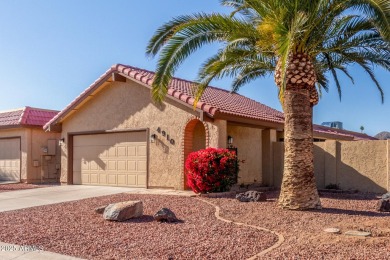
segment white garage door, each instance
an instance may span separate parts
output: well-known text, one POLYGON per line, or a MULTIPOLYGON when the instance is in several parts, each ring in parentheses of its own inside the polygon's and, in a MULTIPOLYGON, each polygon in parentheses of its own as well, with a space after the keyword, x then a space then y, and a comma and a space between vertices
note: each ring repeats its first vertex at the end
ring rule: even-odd
POLYGON ((11 139, 0 139, 0 181, 20 181, 20 143, 20 138, 13 138, 11 139))
POLYGON ((147 165, 147 154, 146 131, 141 132, 133 132, 85 135, 73 136, 73 184, 79 184, 99 185, 114 186, 146 187, 147 165))

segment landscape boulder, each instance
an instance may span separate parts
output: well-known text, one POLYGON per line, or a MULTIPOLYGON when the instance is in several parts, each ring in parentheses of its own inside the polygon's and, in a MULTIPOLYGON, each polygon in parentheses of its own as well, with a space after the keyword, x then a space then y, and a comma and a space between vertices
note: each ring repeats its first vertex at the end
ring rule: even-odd
POLYGON ((103 214, 103 218, 107 220, 116 221, 124 221, 133 218, 141 217, 143 214, 143 205, 142 201, 124 201, 126 202, 122 202, 111 204, 109 204, 105 209, 103 214))
POLYGON ((381 198, 384 199, 390 199, 390 191, 389 193, 383 194, 381 198))
POLYGON ((107 206, 108 205, 104 206, 101 206, 94 209, 95 213, 102 214, 104 213, 105 209, 107 206))
POLYGON ((377 203, 377 211, 386 212, 390 212, 390 193, 387 193, 383 195, 382 196, 377 203))
POLYGON ((241 202, 253 202, 266 201, 267 199, 266 193, 262 192, 256 191, 251 190, 243 193, 240 193, 236 195, 236 199, 240 201, 241 202))
POLYGON ((158 211, 158 212, 153 215, 155 216, 153 216, 156 221, 165 222, 177 222, 178 220, 173 212, 168 208, 163 208, 158 211))

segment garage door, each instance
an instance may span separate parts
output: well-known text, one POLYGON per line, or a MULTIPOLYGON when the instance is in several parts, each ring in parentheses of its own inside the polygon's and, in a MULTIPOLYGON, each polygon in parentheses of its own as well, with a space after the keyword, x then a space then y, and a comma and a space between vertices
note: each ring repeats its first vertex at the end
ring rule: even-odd
POLYGON ((73 184, 79 184, 117 186, 142 187, 146 187, 147 165, 147 153, 146 132, 127 132, 125 133, 95 134, 93 135, 81 135, 73 137, 73 184))
POLYGON ((13 138, 11 139, 0 139, 0 181, 20 181, 20 153, 20 138, 13 138))

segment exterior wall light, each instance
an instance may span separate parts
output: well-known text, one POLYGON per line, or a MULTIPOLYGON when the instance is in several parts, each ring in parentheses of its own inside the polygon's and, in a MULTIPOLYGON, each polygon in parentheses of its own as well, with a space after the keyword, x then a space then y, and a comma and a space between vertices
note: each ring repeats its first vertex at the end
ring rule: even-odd
POLYGON ((152 134, 150 137, 150 141, 151 143, 155 143, 156 138, 156 134, 152 134))
POLYGON ((60 140, 59 138, 58 145, 61 146, 65 143, 65 138, 61 138, 60 140))
POLYGON ((232 136, 228 136, 227 138, 227 142, 229 146, 232 146, 233 142, 233 137, 232 136))

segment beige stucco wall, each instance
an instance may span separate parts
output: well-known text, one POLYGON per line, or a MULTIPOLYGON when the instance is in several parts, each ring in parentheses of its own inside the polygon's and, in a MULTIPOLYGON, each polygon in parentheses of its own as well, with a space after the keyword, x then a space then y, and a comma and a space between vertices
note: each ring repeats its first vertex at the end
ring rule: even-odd
POLYGON ((237 147, 239 160, 245 160, 245 162, 240 164, 240 169, 238 182, 239 184, 258 183, 262 183, 262 130, 258 128, 254 128, 236 125, 227 124, 227 134, 233 137, 233 146, 237 147))
POLYGON ((342 189, 357 189, 361 191, 369 191, 384 192, 388 189, 387 184, 387 164, 388 160, 387 149, 387 141, 364 141, 348 142, 345 141, 337 143, 340 147, 338 149, 340 153, 338 162, 337 163, 337 179, 342 189))
MULTIPOLYGON (((150 134, 156 133, 158 140, 154 143, 150 143, 148 188, 159 187, 182 189, 183 185, 181 176, 182 172, 182 141, 183 133, 186 122, 195 116, 199 116, 199 113, 191 108, 180 104, 167 98, 162 106, 157 106, 151 102, 150 93, 149 89, 129 80, 126 83, 118 82, 111 83, 107 86, 83 106, 79 110, 64 121, 62 125, 62 136, 66 138, 68 133, 77 132, 84 132, 102 130, 128 130, 146 128, 150 128, 150 134), (165 131, 170 137, 175 140, 175 145, 171 144, 156 131, 158 127, 165 131)), ((66 144, 62 146, 62 159, 61 182, 67 182, 67 164, 68 147, 66 139, 66 144)), ((212 123, 207 123, 212 129, 212 123)))
POLYGON ((274 170, 273 169, 274 165, 273 158, 273 143, 276 142, 277 138, 277 133, 275 129, 263 129, 262 132, 262 184, 269 186, 274 186, 274 178, 273 174, 274 170))
POLYGON ((390 191, 390 140, 387 140, 387 159, 388 157, 387 162, 387 190, 390 191))
POLYGON ((326 188, 324 187, 325 179, 325 172, 326 174, 325 167, 325 161, 324 150, 325 142, 319 142, 314 144, 314 168, 316 183, 317 187, 321 189, 326 188))
POLYGON ((268 174, 272 174, 273 186, 278 188, 281 187, 282 180, 283 176, 284 156, 284 143, 282 142, 274 142, 273 144, 272 142, 273 162, 273 172, 271 173, 265 173, 268 174))
POLYGON ((208 122, 210 148, 211 147, 222 148, 226 148, 227 146, 227 120, 215 119, 212 124, 208 122))
POLYGON ((33 182, 35 183, 43 181, 46 182, 58 182, 60 175, 60 169, 56 169, 56 164, 60 164, 60 148, 58 145, 58 141, 60 138, 60 134, 58 133, 45 132, 40 129, 31 129, 31 139, 31 162, 29 165, 29 171, 28 182, 33 182), (52 155, 45 157, 46 154, 41 149, 48 146, 48 140, 54 140, 56 153, 52 155), (39 161, 39 167, 33 167, 33 161, 35 160, 39 161))
MULTIPOLYGON (((337 184, 341 189, 348 190, 357 190, 365 192, 375 192, 380 193, 390 191, 390 164, 389 140, 365 141, 338 141, 330 140, 325 142, 315 143, 314 155, 315 175, 318 188, 324 188, 330 184, 337 184)), ((274 143, 274 166, 275 186, 280 187, 283 173, 283 159, 284 147, 283 143, 274 143)))
POLYGON ((323 183, 319 186, 325 186, 329 184, 337 184, 337 161, 338 159, 336 155, 337 155, 337 141, 327 140, 329 141, 327 141, 323 143, 317 143, 322 145, 321 148, 322 148, 324 152, 323 156, 324 162, 323 168, 325 173, 327 173, 324 177, 323 183))
MULTIPOLYGON (((13 137, 20 137, 21 143, 21 181, 31 183, 41 182, 41 165, 42 167, 41 159, 42 151, 40 147, 47 146, 47 139, 58 139, 59 135, 58 133, 47 133, 42 130, 44 129, 36 128, 18 128, 14 129, 4 129, 0 130, 0 138, 13 137), (39 166, 34 168, 33 164, 33 160, 39 160, 39 166)), ((48 167, 55 167, 55 163, 60 161, 59 150, 57 153, 58 156, 53 158, 51 161, 44 162, 44 169, 48 164, 48 167)), ((43 181, 54 181, 59 178, 50 178, 50 180, 44 177, 43 181)))

